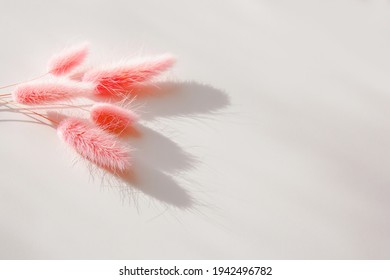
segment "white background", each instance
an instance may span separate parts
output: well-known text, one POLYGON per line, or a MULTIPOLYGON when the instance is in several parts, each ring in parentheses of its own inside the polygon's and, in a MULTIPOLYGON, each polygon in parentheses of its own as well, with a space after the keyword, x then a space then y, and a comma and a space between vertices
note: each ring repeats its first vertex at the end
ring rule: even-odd
POLYGON ((203 259, 373 259, 390 257, 390 174, 390 86, 388 76, 390 68, 390 2, 385 0, 283 1, 8 1, 0 0, 0 86, 28 79, 45 72, 46 62, 53 53, 70 44, 88 40, 92 48, 91 64, 135 55, 171 52, 178 56, 178 63, 167 78, 176 82, 166 98, 143 100, 139 111, 142 121, 139 127, 143 137, 128 140, 137 150, 134 154, 135 167, 142 184, 137 188, 104 177, 95 170, 90 171, 83 160, 73 164, 77 157, 59 141, 54 129, 27 122, 28 117, 0 110, 0 258, 7 259, 203 259))

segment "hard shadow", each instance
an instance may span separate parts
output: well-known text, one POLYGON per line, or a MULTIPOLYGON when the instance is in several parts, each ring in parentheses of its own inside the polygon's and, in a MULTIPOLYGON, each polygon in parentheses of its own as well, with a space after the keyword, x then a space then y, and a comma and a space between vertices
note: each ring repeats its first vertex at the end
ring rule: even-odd
POLYGON ((154 130, 145 126, 138 125, 137 128, 140 133, 141 137, 129 139, 131 145, 135 150, 133 154, 143 162, 146 166, 154 166, 161 171, 171 173, 188 170, 194 167, 198 160, 192 155, 182 149, 179 145, 169 138, 154 130))
POLYGON ((116 174, 115 176, 125 183, 125 187, 128 188, 124 193, 133 196, 133 194, 130 190, 134 188, 146 195, 162 203, 163 204, 173 206, 180 209, 189 209, 193 207, 194 201, 191 195, 185 188, 181 186, 170 176, 160 171, 137 160, 135 161, 132 169, 122 174, 116 174))
MULTIPOLYGON (((188 190, 175 180, 176 176, 195 167, 199 159, 187 152, 171 139, 156 131, 144 125, 138 125, 134 127, 137 137, 130 136, 125 139, 134 149, 132 170, 116 176, 130 188, 133 187, 148 196, 162 203, 182 209, 192 208, 196 203, 188 190)), ((221 109, 229 105, 229 98, 225 93, 210 86, 193 82, 163 82, 141 86, 133 94, 137 97, 135 102, 143 105, 142 112, 137 112, 142 120, 150 121, 159 117, 191 117, 198 114, 214 115, 221 109)))
POLYGON ((185 82, 158 82, 146 85, 139 86, 130 94, 135 98, 130 107, 139 105, 141 108, 138 112, 143 120, 152 120, 161 117, 182 117, 203 114, 213 114, 231 103, 227 94, 220 90, 208 85, 191 81, 185 82))

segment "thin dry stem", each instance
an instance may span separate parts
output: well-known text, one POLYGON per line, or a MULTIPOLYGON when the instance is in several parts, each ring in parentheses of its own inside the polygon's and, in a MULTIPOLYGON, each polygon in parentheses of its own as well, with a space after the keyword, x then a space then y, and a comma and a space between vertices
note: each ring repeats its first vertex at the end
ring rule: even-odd
MULTIPOLYGON (((0 104, 10 109, 10 110, 14 110, 16 109, 12 107, 7 104, 11 104, 14 106, 20 111, 20 110, 24 110, 38 116, 58 125, 59 124, 58 122, 53 120, 42 114, 36 112, 28 108, 22 108, 13 102, 11 101, 3 101, 5 102, 1 102, 0 104)), ((19 112, 27 116, 31 117, 30 115, 23 112, 19 112)))
POLYGON ((46 72, 45 74, 39 76, 26 81, 20 82, 15 83, 0 87, 0 89, 3 89, 11 87, 24 83, 30 82, 36 80, 45 76, 50 73, 46 72))

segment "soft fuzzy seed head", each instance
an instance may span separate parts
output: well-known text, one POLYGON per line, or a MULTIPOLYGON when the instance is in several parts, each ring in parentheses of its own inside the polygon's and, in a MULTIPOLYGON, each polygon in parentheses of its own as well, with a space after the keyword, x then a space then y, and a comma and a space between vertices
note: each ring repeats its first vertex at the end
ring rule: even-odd
POLYGON ((57 131, 60 138, 77 152, 81 156, 99 167, 112 172, 119 173, 129 169, 130 165, 130 157, 128 148, 112 135, 108 133, 100 128, 95 126, 86 120, 75 118, 67 118, 60 123, 57 128, 57 131))
POLYGON ((139 119, 137 115, 131 111, 115 105, 106 103, 99 103, 94 105, 91 109, 90 116, 92 121, 97 125, 105 130, 118 135, 123 133, 127 131, 132 124, 139 119))
POLYGON ((61 52, 55 55, 49 60, 48 65, 48 72, 55 76, 59 76, 67 74, 75 68, 83 63, 89 52, 89 43, 84 43, 82 44, 73 46, 69 48, 65 49, 61 52))
POLYGON ((95 95, 103 97, 119 97, 131 93, 134 88, 141 83, 148 81, 170 68, 175 63, 175 58, 171 55, 164 55, 152 58, 144 58, 131 62, 118 64, 113 66, 99 69, 93 69, 85 73, 83 77, 83 81, 91 82, 95 84, 95 95))
POLYGON ((67 100, 77 97, 81 97, 83 96, 87 97, 91 95, 93 91, 93 88, 90 84, 77 82, 65 79, 59 78, 53 78, 46 81, 37 81, 20 84, 14 91, 12 95, 14 100, 18 103, 29 105, 46 104, 56 102, 56 101, 67 100))

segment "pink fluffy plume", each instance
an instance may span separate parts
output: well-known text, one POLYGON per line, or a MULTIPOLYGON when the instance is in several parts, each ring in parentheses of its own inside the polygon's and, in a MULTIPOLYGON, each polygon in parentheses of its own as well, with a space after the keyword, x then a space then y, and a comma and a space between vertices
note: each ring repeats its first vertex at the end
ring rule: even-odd
POLYGON ((67 74, 75 68, 83 63, 87 56, 89 52, 89 43, 84 43, 82 44, 73 46, 69 48, 65 49, 61 52, 55 55, 49 60, 48 65, 48 72, 55 76, 59 76, 67 74))
POLYGON ((75 118, 67 118, 58 125, 57 130, 59 137, 76 151, 81 156, 101 168, 117 173, 127 170, 130 166, 130 160, 129 149, 120 142, 112 135, 106 132, 100 128, 95 126, 86 120, 75 118))
POLYGON ((115 134, 121 134, 127 130, 134 122, 138 120, 138 116, 131 111, 115 105, 106 103, 99 103, 94 105, 91 109, 90 114, 91 120, 97 125, 105 130, 115 134))
POLYGON ((167 54, 151 58, 145 58, 126 63, 122 63, 105 68, 95 69, 88 71, 84 74, 83 81, 95 83, 95 93, 97 96, 108 97, 120 97, 131 92, 135 86, 148 81, 170 68, 175 63, 175 59, 172 55, 167 54))
POLYGON ((35 81, 21 84, 14 90, 13 95, 14 102, 15 101, 22 104, 29 105, 46 104, 51 103, 62 100, 68 100, 77 97, 86 97, 91 96, 93 92, 93 88, 90 84, 73 81, 61 78, 53 78, 45 81, 35 81))

